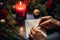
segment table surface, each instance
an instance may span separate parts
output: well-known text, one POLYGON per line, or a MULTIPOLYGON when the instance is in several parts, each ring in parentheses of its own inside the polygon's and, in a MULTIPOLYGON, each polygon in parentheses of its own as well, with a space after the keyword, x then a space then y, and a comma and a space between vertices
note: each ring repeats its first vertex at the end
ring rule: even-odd
POLYGON ((17 29, 19 33, 19 35, 20 35, 27 39, 26 36, 26 32, 25 25, 25 21, 17 27, 17 29))

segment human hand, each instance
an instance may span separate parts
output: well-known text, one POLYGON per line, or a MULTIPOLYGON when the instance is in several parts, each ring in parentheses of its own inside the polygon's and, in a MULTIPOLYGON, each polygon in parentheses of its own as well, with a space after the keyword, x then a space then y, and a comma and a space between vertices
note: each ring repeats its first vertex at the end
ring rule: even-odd
POLYGON ((39 26, 47 29, 51 29, 58 28, 58 24, 59 24, 57 20, 54 19, 50 16, 44 16, 46 17, 42 17, 40 20, 39 26))
POLYGON ((38 31, 40 30, 33 27, 30 31, 30 35, 29 33, 30 38, 32 38, 34 40, 45 40, 45 39, 44 35, 42 35, 41 31, 44 32, 42 30, 38 31))

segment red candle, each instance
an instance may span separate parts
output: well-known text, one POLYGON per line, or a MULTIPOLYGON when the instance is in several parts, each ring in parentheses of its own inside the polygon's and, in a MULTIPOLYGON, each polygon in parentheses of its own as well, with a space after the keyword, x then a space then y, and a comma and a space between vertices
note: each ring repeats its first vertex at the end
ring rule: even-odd
POLYGON ((16 14, 17 17, 20 18, 24 18, 26 15, 25 11, 26 13, 26 3, 21 1, 19 3, 18 1, 15 5, 15 9, 17 13, 16 14))

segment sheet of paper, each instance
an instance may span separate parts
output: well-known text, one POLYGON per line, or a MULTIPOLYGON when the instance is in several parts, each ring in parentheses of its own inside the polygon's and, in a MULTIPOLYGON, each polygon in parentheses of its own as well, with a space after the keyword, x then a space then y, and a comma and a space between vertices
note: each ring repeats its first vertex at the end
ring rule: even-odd
MULTIPOLYGON (((25 26, 26 34, 25 38, 29 40, 28 37, 29 39, 29 35, 27 34, 29 34, 32 27, 36 27, 34 28, 38 29, 37 25, 38 27, 40 20, 41 19, 33 19, 31 20, 25 20, 25 26)), ((44 37, 47 37, 46 31, 43 27, 44 31, 40 31, 43 29, 39 30, 44 37)))
POLYGON ((28 35, 32 27, 37 27, 39 24, 40 19, 34 19, 30 20, 25 20, 25 24, 26 32, 26 36, 28 39, 29 36, 28 35))

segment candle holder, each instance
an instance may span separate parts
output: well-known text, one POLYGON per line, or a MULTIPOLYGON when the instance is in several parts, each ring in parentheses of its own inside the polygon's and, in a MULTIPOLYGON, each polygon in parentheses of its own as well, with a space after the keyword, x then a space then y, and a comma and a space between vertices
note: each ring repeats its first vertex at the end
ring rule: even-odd
POLYGON ((16 18, 16 20, 18 24, 19 25, 23 25, 25 20, 25 18, 16 18))

